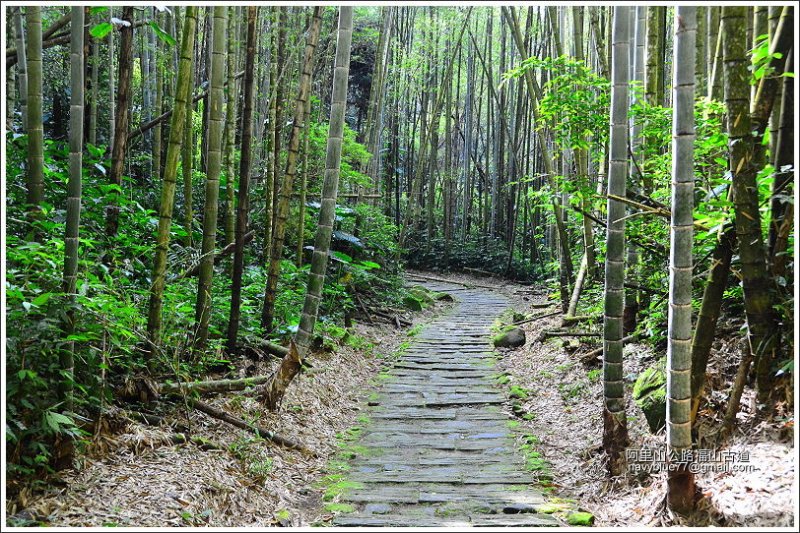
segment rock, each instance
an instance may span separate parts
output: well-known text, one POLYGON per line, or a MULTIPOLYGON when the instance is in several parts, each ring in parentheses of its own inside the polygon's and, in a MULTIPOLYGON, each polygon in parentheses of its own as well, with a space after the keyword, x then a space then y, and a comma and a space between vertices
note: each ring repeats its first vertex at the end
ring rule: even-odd
POLYGON ((453 296, 451 294, 444 292, 437 292, 433 293, 433 299, 439 301, 444 301, 453 302, 454 300, 453 296))
POLYGON ((643 411, 649 425, 651 432, 656 433, 664 427, 666 422, 666 358, 663 358, 640 374, 636 380, 633 390, 633 397, 637 406, 643 411))
POLYGON ((526 343, 526 336, 524 330, 519 327, 509 326, 505 328, 493 338, 493 343, 495 347, 502 348, 516 348, 522 346, 526 343))
POLYGON ((433 302, 434 298, 434 293, 421 286, 413 286, 408 289, 410 294, 419 300, 424 304, 429 304, 433 302))
POLYGON ((569 525, 580 526, 589 526, 593 525, 594 521, 594 517, 591 513, 585 512, 577 512, 570 512, 567 516, 567 521, 569 525))
POLYGON ((404 305, 408 308, 414 311, 422 311, 424 306, 422 301, 416 297, 412 295, 407 295, 403 300, 404 305))
POLYGON ((373 504, 368 504, 364 510, 365 514, 387 514, 391 512, 392 508, 390 505, 382 503, 375 503, 373 504))

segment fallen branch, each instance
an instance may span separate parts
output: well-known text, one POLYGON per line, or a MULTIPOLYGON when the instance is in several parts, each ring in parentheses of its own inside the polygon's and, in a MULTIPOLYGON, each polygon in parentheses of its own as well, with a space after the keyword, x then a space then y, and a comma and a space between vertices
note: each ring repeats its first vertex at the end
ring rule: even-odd
POLYGON ((354 293, 354 295, 358 304, 362 311, 366 316, 370 324, 374 326, 375 322, 372 317, 370 313, 362 301, 358 294, 359 293, 354 293))
POLYGON ((474 283, 467 283, 451 280, 413 273, 408 276, 411 278, 420 278, 421 280, 425 280, 436 281, 460 285, 469 288, 477 287, 490 289, 497 290, 497 287, 485 285, 474 283))
POLYGON ((584 322, 590 322, 596 320, 598 317, 591 315, 583 315, 579 316, 564 316, 562 319, 562 326, 572 325, 584 322))
POLYGON ((561 310, 559 310, 554 312, 535 316, 519 321, 513 323, 512 325, 516 326, 524 324, 535 321, 535 320, 547 318, 561 314, 561 310))
POLYGON ((553 337, 600 337, 602 333, 598 332, 577 332, 555 331, 542 331, 542 338, 545 339, 553 337))
MULTIPOLYGON (((601 347, 588 352, 580 357, 583 360, 589 360, 599 356, 602 356, 603 352, 603 347, 601 347)), ((623 345, 629 342, 636 341, 639 336, 635 334, 623 337, 622 341, 623 345)))
POLYGON ((258 346, 266 350, 269 354, 279 358, 285 357, 289 351, 289 349, 264 339, 258 339, 257 342, 258 346))
POLYGON ((307 455, 317 456, 316 452, 307 448, 303 445, 292 440, 278 435, 272 432, 254 425, 249 424, 243 420, 199 400, 189 400, 189 406, 212 417, 223 421, 236 427, 255 434, 263 439, 271 441, 281 446, 299 451, 307 455))
POLYGON ((170 394, 194 392, 203 393, 213 393, 237 391, 268 382, 272 376, 268 375, 236 379, 231 379, 174 383, 170 383, 160 384, 158 388, 160 394, 170 394))
POLYGON ((463 270, 470 272, 479 274, 483 276, 488 276, 490 277, 494 275, 493 273, 488 271, 476 268, 467 267, 463 267, 463 270))
POLYGON ((412 325, 412 322, 401 318, 397 315, 393 315, 377 310, 371 311, 376 315, 386 319, 396 324, 399 330, 403 326, 407 327, 412 325))
POLYGON ((552 302, 549 302, 545 303, 533 303, 529 305, 532 309, 540 309, 549 308, 557 304, 552 302))

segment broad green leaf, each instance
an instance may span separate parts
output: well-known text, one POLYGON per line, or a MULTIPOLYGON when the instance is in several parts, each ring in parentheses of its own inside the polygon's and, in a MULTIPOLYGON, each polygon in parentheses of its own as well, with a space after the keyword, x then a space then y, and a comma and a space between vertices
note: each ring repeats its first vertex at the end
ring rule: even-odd
POLYGON ((102 39, 107 35, 113 30, 113 25, 109 22, 103 22, 96 25, 90 30, 90 35, 98 39, 102 39))
POLYGON ((172 46, 176 45, 176 40, 162 29, 155 21, 150 21, 149 25, 154 31, 157 37, 166 43, 172 46))

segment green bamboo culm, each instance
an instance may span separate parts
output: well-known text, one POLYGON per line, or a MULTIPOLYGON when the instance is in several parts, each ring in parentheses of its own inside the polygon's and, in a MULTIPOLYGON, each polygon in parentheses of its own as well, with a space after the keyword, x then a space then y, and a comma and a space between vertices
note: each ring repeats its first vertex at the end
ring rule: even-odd
POLYGON ((283 178, 277 212, 276 224, 273 231, 267 283, 262 311, 261 325, 268 334, 273 326, 277 288, 290 204, 293 193, 293 184, 297 169, 297 161, 306 111, 306 103, 310 97, 311 79, 315 52, 322 22, 322 8, 318 6, 314 9, 305 50, 302 71, 299 84, 298 96, 296 101, 294 118, 288 147, 286 167, 283 178))
POLYGON ((675 30, 673 72, 672 178, 670 242, 669 317, 667 359, 667 442, 669 458, 677 458, 675 469, 670 469, 668 475, 668 504, 673 511, 684 513, 691 511, 694 505, 694 476, 690 468, 692 446, 691 421, 692 262, 694 190, 694 150, 695 134, 694 111, 696 38, 697 29, 697 8, 692 6, 678 6, 675 13, 675 30))
POLYGON ((209 100, 209 122, 207 172, 205 187, 205 199, 203 219, 203 233, 196 308, 197 328, 194 345, 196 349, 202 349, 207 341, 212 302, 211 295, 216 244, 219 194, 222 157, 222 137, 225 117, 223 112, 225 71, 227 36, 227 6, 215 6, 212 22, 212 39, 211 80, 209 100))
POLYGON ((353 8, 349 6, 341 6, 339 14, 339 22, 331 103, 330 122, 326 152, 326 168, 324 177, 321 206, 315 240, 308 283, 300 322, 295 341, 300 349, 301 356, 306 353, 311 342, 321 297, 335 215, 335 210, 340 170, 342 141, 347 94, 352 33, 353 8))
POLYGON ((231 281, 230 312, 227 333, 227 348, 230 353, 236 349, 241 311, 241 296, 244 267, 244 242, 249 222, 249 187, 252 162, 253 113, 255 95, 254 80, 256 39, 255 30, 258 6, 247 6, 247 17, 245 66, 241 130, 241 153, 239 169, 239 188, 237 192, 237 202, 234 251, 231 281))
POLYGON ((150 357, 159 345, 162 326, 162 310, 168 251, 173 213, 177 173, 187 109, 187 103, 191 99, 192 79, 192 60, 196 27, 197 7, 187 5, 182 35, 181 51, 177 81, 174 108, 171 118, 168 146, 163 171, 163 181, 159 211, 159 221, 150 295, 147 328, 149 345, 148 350, 150 357))
MULTIPOLYGON (((771 366, 776 348, 778 332, 771 290, 772 283, 767 272, 766 249, 762 232, 757 181, 757 169, 754 159, 754 140, 750 109, 750 76, 747 39, 745 34, 747 6, 724 6, 722 10, 724 93, 728 116, 727 121, 730 171, 733 192, 734 216, 741 266, 741 275, 748 330, 749 352, 745 357, 753 357, 756 365, 758 400, 763 403, 769 396, 771 384, 771 366)), ((734 421, 740 398, 736 397, 729 402, 730 408, 725 425, 730 426, 734 421)), ((734 396, 738 388, 734 385, 734 396)))
MULTIPOLYGON (((43 158, 43 107, 42 86, 43 82, 42 59, 42 33, 41 6, 26 6, 26 31, 27 81, 27 112, 26 125, 28 136, 27 171, 27 201, 32 220, 39 218, 41 211, 41 204, 44 199, 43 158)), ((34 230, 32 234, 35 239, 39 232, 34 230)))
MULTIPOLYGON (((620 202, 609 198, 607 205, 607 248, 605 268, 604 337, 603 361, 604 405, 604 423, 603 446, 609 457, 609 470, 612 475, 619 475, 622 471, 624 459, 623 453, 628 441, 623 374, 623 320, 624 292, 625 206, 620 202)), ((624 197, 626 193, 626 179, 628 172, 628 129, 629 40, 629 6, 614 6, 612 45, 612 71, 610 145, 610 158, 608 178, 608 194, 624 197)))
MULTIPOLYGON (((82 157, 84 122, 84 34, 83 30, 85 14, 84 7, 71 7, 71 42, 70 63, 71 85, 69 142, 69 179, 67 189, 67 209, 65 239, 65 253, 63 283, 63 290, 70 303, 66 315, 64 330, 67 339, 74 333, 75 327, 74 303, 76 290, 79 253, 79 233, 81 210, 82 182, 82 157)), ((68 341, 60 353, 60 364, 63 377, 60 394, 65 410, 71 411, 73 403, 74 365, 74 341, 68 341)))

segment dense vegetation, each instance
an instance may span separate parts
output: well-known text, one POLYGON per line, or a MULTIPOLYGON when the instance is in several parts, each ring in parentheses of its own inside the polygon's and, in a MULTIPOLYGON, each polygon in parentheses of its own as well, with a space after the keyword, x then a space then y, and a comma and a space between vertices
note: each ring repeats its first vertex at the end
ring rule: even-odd
MULTIPOLYGON (((705 370, 721 310, 746 315, 745 346, 725 417, 727 431, 734 424, 743 386, 754 385, 765 417, 792 392, 794 313, 793 9, 789 7, 530 7, 524 8, 332 7, 17 7, 6 7, 6 346, 7 464, 13 477, 35 476, 65 463, 125 382, 145 376, 157 383, 195 380, 231 367, 257 349, 292 358, 281 345, 295 339, 301 352, 371 309, 402 307, 412 298, 403 287, 402 266, 431 270, 473 270, 550 286, 569 319, 605 317, 606 447, 612 473, 618 473, 625 443, 622 344, 637 334, 668 355, 670 449, 692 448, 691 426, 702 402, 705 370)), ((685 509, 692 480, 683 472, 670 480, 672 506, 685 509)))

